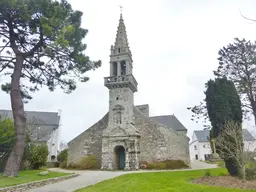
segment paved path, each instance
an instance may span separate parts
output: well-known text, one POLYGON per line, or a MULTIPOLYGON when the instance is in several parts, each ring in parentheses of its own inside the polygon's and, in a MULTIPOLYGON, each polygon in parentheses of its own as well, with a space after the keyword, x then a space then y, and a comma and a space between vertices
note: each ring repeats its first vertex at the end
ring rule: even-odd
POLYGON ((213 168, 217 168, 217 165, 215 164, 209 164, 204 162, 198 161, 191 161, 191 168, 194 169, 204 169, 213 168))
MULTIPOLYGON (((78 173, 79 175, 77 177, 62 181, 56 183, 43 186, 42 187, 33 189, 28 192, 72 192, 80 188, 95 184, 99 182, 119 176, 125 174, 144 172, 153 172, 148 170, 134 171, 128 171, 130 172, 124 171, 90 171, 64 170, 56 168, 52 168, 51 171, 72 172, 78 173)), ((191 164, 192 169, 203 169, 210 168, 216 168, 216 164, 208 164, 203 162, 197 161, 192 161, 191 164)), ((164 171, 180 171, 178 170, 161 170, 164 171)), ((186 169, 187 171, 192 170, 190 169, 186 169)))

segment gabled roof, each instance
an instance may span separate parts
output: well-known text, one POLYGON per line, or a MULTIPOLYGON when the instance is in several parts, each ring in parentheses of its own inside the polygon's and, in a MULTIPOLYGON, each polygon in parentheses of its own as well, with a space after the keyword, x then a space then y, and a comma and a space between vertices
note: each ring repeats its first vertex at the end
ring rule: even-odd
POLYGON ((149 117, 153 120, 158 122, 159 123, 164 125, 177 131, 185 131, 187 130, 183 124, 173 115, 165 115, 161 116, 157 116, 149 117))
POLYGON ((254 141, 255 139, 252 135, 247 129, 243 129, 243 136, 245 141, 254 141))
MULTIPOLYGON (((198 141, 201 142, 208 142, 210 141, 210 137, 209 132, 208 130, 198 130, 194 131, 194 132, 196 136, 198 141)), ((255 139, 247 129, 243 129, 243 133, 244 141, 254 141, 255 139)))
POLYGON ((210 140, 209 131, 207 130, 198 130, 194 131, 194 132, 196 136, 198 141, 201 142, 209 142, 210 140))
MULTIPOLYGON (((58 129, 60 121, 60 117, 58 113, 59 112, 45 112, 29 111, 25 111, 25 114, 27 118, 27 127, 29 132, 30 130, 30 136, 32 140, 43 141, 48 141, 50 138, 51 134, 53 130, 58 129)), ((7 117, 13 119, 13 115, 11 110, 0 110, 0 114, 3 118, 7 117)))

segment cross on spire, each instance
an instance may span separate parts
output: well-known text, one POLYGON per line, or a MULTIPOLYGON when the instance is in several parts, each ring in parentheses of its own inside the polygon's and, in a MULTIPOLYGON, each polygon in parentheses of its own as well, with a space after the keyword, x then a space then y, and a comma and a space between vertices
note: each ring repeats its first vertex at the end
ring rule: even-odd
POLYGON ((120 11, 122 15, 122 8, 124 7, 120 6, 120 11))

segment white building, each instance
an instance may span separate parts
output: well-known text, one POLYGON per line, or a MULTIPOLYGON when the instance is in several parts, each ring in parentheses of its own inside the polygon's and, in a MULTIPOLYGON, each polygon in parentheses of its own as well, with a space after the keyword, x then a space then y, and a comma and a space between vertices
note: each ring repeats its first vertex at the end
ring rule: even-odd
MULTIPOLYGON (((205 161, 209 159, 210 155, 211 153, 212 155, 212 150, 210 144, 210 140, 209 131, 207 130, 195 130, 193 134, 192 139, 189 145, 190 157, 191 160, 200 160, 205 161)), ((247 129, 243 129, 244 145, 244 150, 247 151, 255 151, 256 149, 256 141, 255 139, 247 129)))
MULTIPOLYGON (((60 137, 59 139, 61 123, 61 111, 57 112, 47 112, 29 111, 25 111, 25 113, 27 120, 27 131, 32 141, 39 142, 44 142, 47 144, 48 148, 48 152, 49 152, 47 161, 49 162, 56 161, 59 149, 59 145, 60 137)), ((10 110, 0 110, 0 115, 3 117, 13 118, 12 111, 10 110)))

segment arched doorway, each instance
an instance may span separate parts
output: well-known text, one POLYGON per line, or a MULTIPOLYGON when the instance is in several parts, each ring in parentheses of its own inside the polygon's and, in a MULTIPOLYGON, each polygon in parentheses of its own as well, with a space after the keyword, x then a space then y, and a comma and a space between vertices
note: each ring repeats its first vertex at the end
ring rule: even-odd
POLYGON ((121 170, 125 168, 125 150, 123 146, 117 146, 114 148, 115 160, 115 165, 116 169, 117 169, 121 170))

